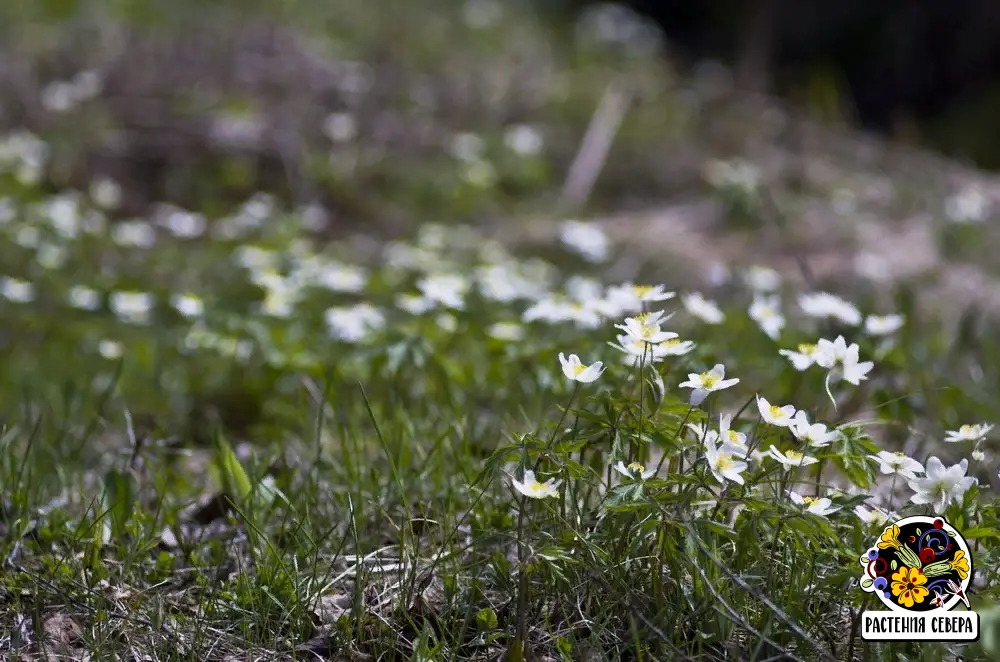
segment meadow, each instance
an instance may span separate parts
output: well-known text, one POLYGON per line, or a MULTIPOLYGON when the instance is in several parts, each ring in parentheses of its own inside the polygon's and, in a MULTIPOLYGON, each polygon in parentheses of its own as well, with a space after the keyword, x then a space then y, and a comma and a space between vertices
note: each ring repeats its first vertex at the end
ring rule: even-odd
POLYGON ((479 228, 425 223, 408 239, 321 241, 325 218, 317 208, 288 209, 261 193, 221 219, 165 205, 148 218, 111 222, 104 211, 119 195, 112 181, 96 181, 89 191, 46 193, 32 176, 45 143, 22 134, 7 139, 2 210, 2 366, 0 644, 9 658, 96 659, 578 660, 631 659, 980 659, 997 654, 997 468, 990 415, 996 413, 995 345, 965 343, 903 293, 888 299, 858 288, 852 300, 825 291, 798 291, 765 265, 719 269, 712 289, 674 292, 668 283, 608 282, 604 275, 620 250, 596 224, 566 220, 545 256, 511 251, 479 228), (858 637, 859 615, 874 599, 858 588, 862 556, 890 520, 915 514, 942 515, 967 539, 976 564, 971 602, 983 615, 983 640, 971 649, 943 643, 869 643, 858 637))
MULTIPOLYGON (((195 18, 138 2, 121 5, 157 27, 118 50, 81 49, 71 75, 38 81, 39 130, 0 134, 0 659, 169 660, 879 660, 1000 659, 999 351, 990 182, 909 152, 883 162, 871 145, 835 135, 817 143, 779 109, 719 100, 719 70, 679 85, 644 26, 593 14, 570 48, 526 13, 481 0, 460 6, 426 0, 382 17, 364 2, 279 17, 314 41, 281 40, 248 18, 249 38, 231 25, 243 3, 216 12, 192 1, 195 18), (931 605, 940 571, 968 581, 968 604, 981 616, 979 643, 863 641, 860 615, 885 606, 861 584, 873 545, 895 546, 892 522, 915 515, 942 517, 965 538, 969 555, 912 560, 917 573, 878 586, 888 600, 931 605), (598 223, 592 213, 696 195, 698 235, 667 223, 598 223), (603 125, 614 148, 572 175, 615 90, 632 104, 603 125), (260 55, 240 88, 227 77, 229 48, 260 55), (174 169, 156 183, 134 164, 161 146, 174 169), (269 152, 269 134, 290 135, 304 144, 300 163, 269 152), (222 157, 208 158, 184 140, 205 125, 222 157), (87 165, 110 145, 122 149, 121 172, 87 165), (221 74, 177 55, 201 47, 221 74), (171 93, 198 79, 208 101, 171 93), (319 104, 315 88, 338 87, 337 103, 319 104), (254 171, 278 162, 279 186, 254 171), (160 74, 158 61, 194 70, 160 74), (164 38, 172 28, 192 43, 164 38)), ((50 48, 121 26, 92 1, 78 24, 57 22, 57 1, 10 13, 32 33, 16 56, 48 72, 50 48)))

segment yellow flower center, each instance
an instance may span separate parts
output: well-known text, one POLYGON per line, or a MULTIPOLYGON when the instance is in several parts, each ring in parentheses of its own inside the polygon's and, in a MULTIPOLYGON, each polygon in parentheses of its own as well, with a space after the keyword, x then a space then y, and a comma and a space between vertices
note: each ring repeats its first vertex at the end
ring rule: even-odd
POLYGON ((809 356, 816 352, 817 348, 816 344, 803 343, 798 345, 798 352, 804 355, 809 356))
POLYGON ((785 453, 785 456, 790 460, 800 460, 804 457, 803 453, 792 450, 790 450, 785 453))
POLYGON ((730 468, 734 465, 734 463, 730 455, 726 454, 722 454, 718 456, 717 463, 717 468, 720 472, 730 468))
POLYGON ((712 388, 720 380, 719 376, 711 372, 705 372, 700 375, 701 382, 704 388, 712 388))
POLYGON ((633 291, 637 296, 642 297, 652 293, 655 287, 646 285, 637 285, 632 287, 633 291))
POLYGON ((901 457, 901 458, 905 456, 905 453, 901 451, 898 451, 894 453, 897 457, 901 457))
POLYGON ((805 496, 804 498, 803 496, 803 501, 806 506, 810 506, 814 504, 819 502, 819 499, 814 497, 805 496))
POLYGON ((781 418, 783 415, 781 408, 776 405, 771 405, 769 409, 771 416, 777 418, 781 418))
POLYGON ((674 339, 669 339, 660 344, 666 346, 675 346, 679 345, 681 341, 677 338, 672 338, 674 339))
POLYGON ((574 376, 578 376, 586 370, 588 366, 582 364, 577 364, 572 368, 574 376))
POLYGON ((641 464, 637 462, 632 462, 627 467, 631 472, 636 473, 641 473, 645 471, 645 467, 641 464))
POLYGON ((741 441, 737 432, 730 429, 727 434, 729 441, 735 444, 741 444, 741 441))
POLYGON ((974 430, 972 425, 962 425, 959 430, 960 434, 965 435, 973 434, 974 430))

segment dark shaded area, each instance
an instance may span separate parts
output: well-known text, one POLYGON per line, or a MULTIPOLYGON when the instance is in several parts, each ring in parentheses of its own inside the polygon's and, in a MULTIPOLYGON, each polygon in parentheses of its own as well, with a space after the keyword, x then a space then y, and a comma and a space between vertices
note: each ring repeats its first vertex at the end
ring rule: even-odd
MULTIPOLYGON (((836 87, 841 97, 840 115, 866 129, 886 134, 903 134, 956 156, 970 158, 983 167, 1000 167, 1000 145, 990 137, 992 126, 982 126, 983 105, 995 104, 1000 83, 1000 4, 994 0, 837 0, 760 0, 750 3, 733 0, 628 0, 623 3, 654 21, 667 35, 674 55, 690 62, 713 57, 732 65, 737 84, 744 89, 776 93, 799 101, 823 92, 816 87, 836 87), (970 135, 969 121, 976 123, 976 135, 970 135)), ((576 10, 595 3, 584 0, 554 0, 576 10)))

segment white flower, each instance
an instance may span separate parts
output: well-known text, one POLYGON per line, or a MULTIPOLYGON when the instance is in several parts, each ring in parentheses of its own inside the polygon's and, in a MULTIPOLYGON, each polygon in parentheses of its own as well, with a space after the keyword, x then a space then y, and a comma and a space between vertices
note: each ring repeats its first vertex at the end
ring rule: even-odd
POLYGON ((101 340, 98 346, 98 350, 102 357, 108 360, 115 360, 119 358, 123 355, 124 348, 121 342, 109 340, 105 339, 106 340, 101 340))
POLYGON ((64 265, 68 256, 68 251, 64 246, 52 243, 43 243, 37 248, 36 258, 37 262, 42 266, 47 269, 53 270, 58 269, 64 265))
POLYGON ((723 312, 719 308, 715 302, 707 299, 701 293, 695 292, 682 297, 682 302, 688 312, 694 316, 709 324, 718 324, 724 321, 725 317, 723 312))
POLYGON ((792 501, 797 504, 805 507, 806 512, 820 516, 826 516, 840 509, 840 506, 832 506, 830 498, 820 498, 804 496, 790 490, 789 495, 792 501))
POLYGON ((856 346, 849 350, 841 367, 841 378, 854 386, 858 386, 861 381, 867 379, 867 373, 871 371, 874 365, 872 361, 859 362, 858 359, 856 346))
POLYGON ((860 311, 851 303, 842 298, 827 292, 818 292, 814 293, 805 293, 799 296, 799 305, 805 314, 812 317, 823 318, 833 317, 849 325, 855 326, 861 323, 862 319, 860 311))
POLYGON ((948 198, 946 202, 946 214, 953 223, 976 223, 984 221, 990 210, 990 202, 979 186, 974 184, 967 186, 956 194, 948 198))
POLYGON ((111 293, 109 302, 111 310, 120 320, 129 323, 144 325, 149 323, 154 301, 153 295, 145 292, 132 292, 124 291, 111 293))
POLYGON ((114 225, 112 231, 112 240, 120 246, 129 247, 149 248, 156 244, 156 232, 154 227, 149 223, 143 220, 135 220, 133 221, 122 221, 114 225))
POLYGON ((562 481, 551 478, 543 484, 536 480, 534 472, 530 470, 524 470, 523 483, 512 476, 512 482, 517 491, 526 496, 532 498, 540 499, 557 495, 559 486, 562 481))
POLYGON ((902 327, 905 320, 904 316, 897 314, 891 314, 883 316, 875 315, 869 315, 865 320, 864 329, 868 335, 875 336, 890 335, 902 327))
POLYGON ((524 336, 524 327, 514 322, 501 322, 491 325, 487 330, 487 334, 494 339, 508 342, 512 342, 522 340, 524 336))
POLYGON ((406 294, 401 294, 396 299, 396 305, 400 308, 414 315, 420 315, 434 308, 436 302, 422 295, 406 294))
POLYGON ((653 476, 656 472, 656 467, 647 468, 639 462, 633 462, 626 466, 623 461, 618 461, 614 468, 623 475, 633 480, 637 479, 646 480, 653 476))
POLYGON ((657 302, 667 300, 674 297, 676 293, 665 291, 664 285, 658 285, 654 286, 648 285, 629 285, 630 289, 637 300, 644 303, 651 302, 657 302))
POLYGON ((606 261, 610 255, 610 242, 604 231, 598 225, 568 219, 559 225, 559 238, 562 243, 592 263, 600 263, 606 261))
POLYGON ((785 325, 786 321, 780 309, 780 297, 776 295, 764 296, 757 295, 749 308, 748 313, 751 319, 755 321, 764 333, 773 339, 777 339, 785 325))
POLYGON ((334 292, 356 293, 361 291, 367 283, 367 274, 364 269, 351 265, 332 263, 322 268, 316 276, 316 282, 322 286, 334 292))
POLYGON ((897 519, 897 515, 878 507, 867 508, 859 503, 854 509, 855 514, 864 522, 869 525, 876 528, 884 526, 889 521, 893 521, 897 519))
POLYGON ((99 292, 91 288, 83 286, 74 286, 69 291, 67 297, 70 305, 76 308, 93 311, 99 309, 101 302, 99 292))
POLYGON ((199 297, 189 294, 181 294, 171 296, 171 302, 175 309, 183 316, 188 318, 201 316, 204 311, 204 306, 203 302, 199 297))
POLYGON ((783 465, 789 467, 793 467, 806 466, 818 462, 818 459, 793 450, 789 450, 784 452, 780 451, 772 444, 766 453, 783 465))
POLYGON ((816 364, 831 370, 839 366, 840 370, 836 377, 841 378, 856 386, 862 381, 874 366, 872 361, 859 362, 859 347, 855 342, 848 346, 843 336, 839 336, 833 342, 822 338, 817 342, 818 348, 816 364))
POLYGON ((734 459, 733 455, 729 450, 729 446, 725 444, 719 449, 713 440, 706 439, 705 446, 706 460, 713 475, 720 483, 725 484, 726 480, 732 481, 742 485, 745 481, 740 474, 747 469, 748 465, 745 461, 734 459))
POLYGON ((449 308, 460 310, 464 309, 464 296, 469 286, 469 281, 463 276, 451 274, 439 274, 426 276, 417 282, 417 287, 426 298, 449 308))
POLYGON ((771 404, 768 400, 758 394, 757 401, 758 408, 762 418, 766 423, 780 427, 790 427, 796 412, 796 408, 792 405, 785 405, 781 407, 771 404))
POLYGON ((357 134, 357 127, 355 119, 350 113, 332 113, 325 118, 323 125, 323 132, 331 141, 341 143, 348 142, 354 139, 357 134))
POLYGON ((969 424, 963 425, 956 431, 948 431, 945 438, 945 442, 978 441, 983 438, 995 427, 991 424, 981 423, 979 424, 969 424))
POLYGON ((973 450, 971 454, 972 459, 977 462, 985 462, 987 457, 985 452, 983 450, 976 448, 978 449, 973 450))
POLYGON ((810 424, 807 419, 807 414, 803 411, 798 411, 795 416, 789 427, 796 438, 807 443, 807 445, 818 448, 828 446, 839 434, 835 431, 828 431, 827 426, 820 423, 810 424))
POLYGON ((647 343, 656 344, 670 339, 677 338, 678 334, 671 332, 661 331, 658 322, 663 313, 656 313, 651 315, 641 316, 634 318, 626 318, 624 325, 616 324, 615 327, 622 330, 629 336, 633 338, 642 340, 647 343))
POLYGON ((916 479, 916 474, 924 472, 924 468, 918 461, 907 456, 902 452, 897 452, 893 453, 883 450, 876 455, 869 455, 868 457, 878 462, 881 473, 885 475, 893 475, 897 474, 907 479, 916 479))
POLYGON ((965 458, 959 463, 946 468, 937 457, 932 456, 928 459, 925 477, 913 479, 908 482, 909 487, 916 493, 910 498, 912 502, 918 504, 933 504, 938 511, 944 510, 951 501, 960 502, 968 489, 978 482, 976 478, 966 476, 968 462, 965 458))
POLYGON ((743 275, 744 282, 755 292, 772 292, 778 289, 781 284, 781 279, 780 275, 776 270, 766 267, 756 265, 750 267, 743 275))
POLYGON ((799 371, 804 371, 814 364, 819 356, 819 349, 817 344, 802 343, 798 345, 797 351, 782 349, 779 350, 779 354, 785 356, 791 361, 794 368, 799 371))
POLYGON ((544 142, 541 133, 535 128, 531 126, 521 124, 511 127, 504 132, 504 141, 506 146, 512 151, 522 156, 530 156, 538 154, 541 150, 544 142))
POLYGON ((654 346, 657 352, 661 352, 663 356, 678 356, 686 354, 692 350, 697 345, 692 341, 682 341, 676 338, 667 340, 654 346))
POLYGON ((618 343, 607 343, 611 346, 625 354, 624 362, 637 367, 643 362, 647 365, 661 362, 666 354, 664 343, 656 344, 650 344, 643 340, 625 335, 617 335, 618 343))
POLYGON ((28 303, 34 300, 35 295, 32 283, 19 279, 7 277, 0 277, 0 295, 14 303, 28 303))
POLYGON ((385 321, 383 313, 369 304, 365 303, 360 303, 350 307, 336 307, 328 309, 324 315, 325 321, 332 336, 337 339, 347 342, 358 342, 368 337, 371 333, 380 329, 384 326, 385 321))
POLYGON ((571 354, 567 359, 561 351, 558 356, 564 374, 568 379, 582 383, 589 383, 593 382, 600 377, 604 370, 603 363, 598 361, 588 366, 581 363, 579 357, 575 354, 571 354))
POLYGON ((102 177, 91 182, 89 189, 89 193, 90 197, 95 204, 103 209, 112 209, 116 208, 120 205, 122 197, 122 191, 120 186, 113 179, 102 177))
POLYGON ((709 393, 731 387, 739 382, 738 378, 725 379, 725 368, 723 364, 717 364, 710 370, 699 374, 693 373, 688 373, 688 380, 678 385, 682 388, 694 388, 690 400, 690 404, 697 407, 709 393))
POLYGON ((203 235, 207 229, 208 225, 207 221, 203 215, 178 209, 172 209, 163 216, 161 223, 167 230, 177 238, 186 239, 191 239, 199 237, 203 235))
POLYGON ((747 438, 747 434, 730 429, 732 416, 729 414, 720 416, 720 420, 718 438, 721 442, 721 451, 743 459, 748 455, 747 438))

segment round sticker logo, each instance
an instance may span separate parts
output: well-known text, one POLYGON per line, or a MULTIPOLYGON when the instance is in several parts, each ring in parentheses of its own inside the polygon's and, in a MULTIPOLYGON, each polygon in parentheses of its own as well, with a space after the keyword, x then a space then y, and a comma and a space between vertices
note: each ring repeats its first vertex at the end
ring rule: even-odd
POLYGON ((967 544, 960 534, 941 517, 913 516, 888 524, 879 539, 859 560, 865 571, 860 583, 862 590, 873 593, 891 610, 899 612, 927 612, 935 610, 949 611, 962 602, 969 609, 966 592, 972 580, 973 564, 967 544))

